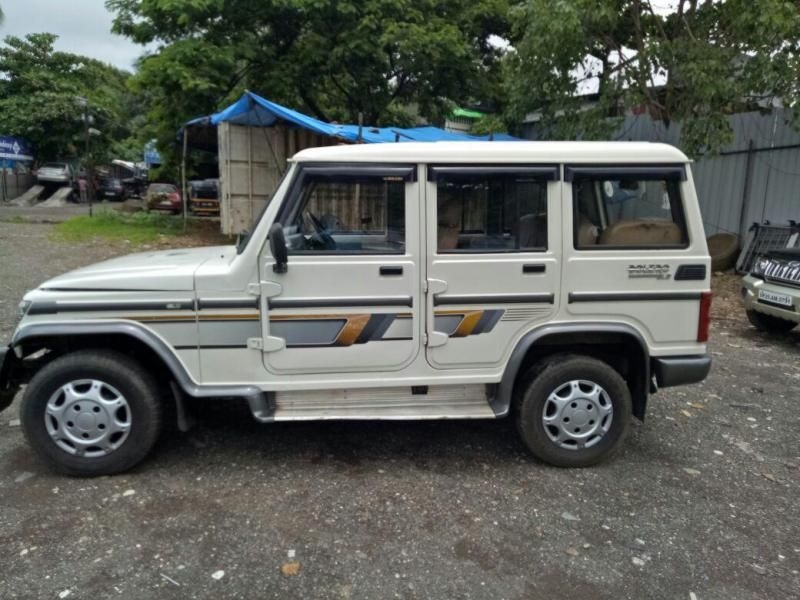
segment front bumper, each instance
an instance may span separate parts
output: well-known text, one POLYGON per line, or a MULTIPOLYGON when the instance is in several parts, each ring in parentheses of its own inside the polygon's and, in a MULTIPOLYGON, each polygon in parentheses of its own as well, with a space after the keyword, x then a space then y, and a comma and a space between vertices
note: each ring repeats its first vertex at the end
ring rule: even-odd
POLYGON ((742 299, 746 310, 752 310, 775 317, 800 323, 800 288, 783 285, 748 275, 742 279, 742 299), (761 289, 771 292, 792 297, 793 307, 784 307, 759 300, 758 293, 761 289))
POLYGON ((5 410, 12 402, 18 391, 20 386, 15 377, 19 360, 13 350, 10 346, 0 347, 0 411, 5 410))
POLYGON ((712 361, 708 354, 700 355, 669 357, 658 357, 652 358, 652 372, 655 376, 658 387, 668 387, 701 382, 706 378, 710 370, 712 361))

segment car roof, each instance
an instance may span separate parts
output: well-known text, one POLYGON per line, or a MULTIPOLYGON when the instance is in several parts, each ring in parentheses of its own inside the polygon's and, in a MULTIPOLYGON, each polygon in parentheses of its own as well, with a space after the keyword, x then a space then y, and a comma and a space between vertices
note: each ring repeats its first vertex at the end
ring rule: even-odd
POLYGON ((667 144, 642 142, 578 142, 489 141, 485 142, 410 142, 375 144, 357 144, 320 147, 303 150, 294 155, 293 159, 298 162, 381 162, 426 163, 583 163, 685 163, 690 161, 680 150, 667 144))

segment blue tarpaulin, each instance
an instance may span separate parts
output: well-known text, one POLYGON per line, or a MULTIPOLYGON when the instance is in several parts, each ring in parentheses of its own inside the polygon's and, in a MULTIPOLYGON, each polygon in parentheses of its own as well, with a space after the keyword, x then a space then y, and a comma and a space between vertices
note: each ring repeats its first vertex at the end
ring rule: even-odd
MULTIPOLYGON (((270 101, 254 93, 248 91, 237 101, 223 110, 208 117, 202 117, 188 122, 185 126, 208 124, 215 126, 222 122, 261 127, 269 127, 280 121, 323 135, 337 138, 347 142, 359 142, 359 126, 327 123, 270 101)), ((492 140, 513 141, 519 139, 507 134, 493 134, 489 136, 474 136, 447 131, 433 126, 426 126, 409 128, 361 126, 361 141, 367 143, 380 143, 422 141, 428 142, 441 141, 481 141, 492 140)))

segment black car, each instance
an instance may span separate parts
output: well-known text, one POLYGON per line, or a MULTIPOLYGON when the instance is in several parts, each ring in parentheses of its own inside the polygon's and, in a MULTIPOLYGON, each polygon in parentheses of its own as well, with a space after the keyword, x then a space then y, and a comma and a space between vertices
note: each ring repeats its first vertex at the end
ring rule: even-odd
POLYGON ((100 180, 98 191, 98 200, 111 200, 124 201, 127 197, 128 194, 120 179, 116 178, 104 178, 100 180))

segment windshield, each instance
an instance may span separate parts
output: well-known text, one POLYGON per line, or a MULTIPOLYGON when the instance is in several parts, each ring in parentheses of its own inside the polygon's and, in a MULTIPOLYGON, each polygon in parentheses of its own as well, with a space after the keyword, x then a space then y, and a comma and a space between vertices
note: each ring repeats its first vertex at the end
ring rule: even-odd
POLYGON ((61 163, 47 163, 43 165, 42 165, 41 169, 66 170, 67 166, 68 165, 61 163))

